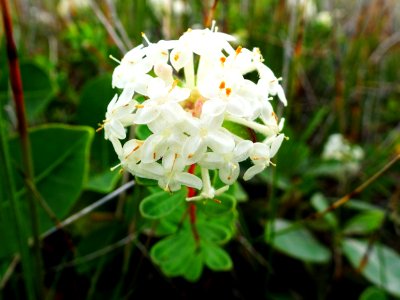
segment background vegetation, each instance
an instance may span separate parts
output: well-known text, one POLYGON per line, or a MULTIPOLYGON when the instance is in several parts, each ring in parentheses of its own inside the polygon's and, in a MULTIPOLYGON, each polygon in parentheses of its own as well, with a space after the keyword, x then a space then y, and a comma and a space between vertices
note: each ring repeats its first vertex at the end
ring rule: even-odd
POLYGON ((27 174, 19 141, 15 109, 9 81, 4 31, 0 32, 1 167, 0 176, 0 293, 4 299, 124 299, 161 295, 182 298, 220 297, 234 299, 400 299, 400 164, 386 165, 400 154, 400 6, 397 0, 330 1, 326 0, 136 1, 119 0, 85 1, 15 0, 11 4, 14 33, 19 55, 28 122, 34 173, 32 177, 27 174), (150 182, 109 171, 117 162, 117 157, 102 133, 94 133, 98 123, 103 120, 107 104, 115 93, 111 86, 111 74, 116 65, 109 55, 119 58, 128 50, 142 42, 141 32, 145 32, 151 41, 176 38, 189 27, 202 27, 212 19, 217 20, 220 31, 235 34, 240 45, 260 48, 267 64, 282 80, 289 103, 288 108, 277 107, 278 113, 286 118, 284 133, 291 138, 284 143, 275 161, 277 168, 270 168, 250 182, 236 184, 225 200, 226 206, 199 207, 200 234, 209 244, 203 263, 188 268, 185 264, 193 253, 193 242, 171 235, 179 229, 186 206, 182 203, 175 207, 169 195, 160 194, 150 182), (330 135, 340 133, 348 142, 344 155, 323 157, 330 135), (167 202, 167 208, 147 210, 146 205, 160 199, 167 202), (325 214, 319 214, 341 197, 346 204, 325 214), (40 235, 40 247, 28 247, 36 243, 27 237, 40 235), (36 209, 38 213, 37 233, 32 218, 36 209), (363 155, 353 155, 358 146, 363 155), (123 191, 111 193, 122 185, 123 191), (68 218, 68 224, 59 222, 68 218))

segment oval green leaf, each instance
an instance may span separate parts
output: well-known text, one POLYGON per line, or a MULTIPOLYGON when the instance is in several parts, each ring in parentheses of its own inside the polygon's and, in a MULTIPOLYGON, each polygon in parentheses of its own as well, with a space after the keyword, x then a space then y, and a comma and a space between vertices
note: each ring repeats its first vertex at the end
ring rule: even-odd
POLYGON ((277 250, 284 253, 289 256, 306 262, 319 263, 325 263, 329 261, 331 257, 330 251, 323 245, 316 240, 308 229, 303 226, 293 226, 293 224, 286 220, 278 219, 273 223, 274 233, 272 235, 267 225, 265 233, 265 240, 273 247, 277 250), (270 236, 274 238, 271 240, 270 236))
POLYGON ((203 211, 205 215, 212 216, 217 216, 225 214, 231 212, 236 206, 236 202, 235 198, 227 194, 222 194, 215 199, 218 201, 210 200, 204 201, 203 203, 199 203, 198 207, 203 211))
MULTIPOLYGON (((400 297, 400 255, 390 248, 380 244, 374 244, 373 247, 369 253, 367 263, 362 270, 362 275, 370 281, 396 297, 400 297)), ((345 239, 342 246, 345 255, 355 269, 358 269, 362 260, 368 249, 368 242, 354 239, 345 239)))
POLYGON ((204 257, 204 261, 208 268, 209 268, 214 271, 227 271, 232 269, 233 265, 233 263, 229 254, 222 248, 214 244, 205 242, 202 244, 202 248, 204 257))
POLYGON ((371 211, 367 211, 359 214, 350 219, 346 224, 343 231, 346 234, 367 234, 372 232, 380 228, 384 219, 385 213, 379 210, 373 210, 371 211))
POLYGON ((186 189, 182 189, 179 191, 171 194, 163 191, 149 196, 144 199, 140 204, 139 208, 141 213, 143 217, 151 219, 158 219, 168 215, 174 210, 181 204, 184 203, 186 195, 186 189))
POLYGON ((196 224, 201 240, 204 240, 215 243, 220 244, 227 242, 231 237, 232 235, 232 231, 230 230, 230 226, 225 226, 222 224, 217 223, 209 221, 210 222, 199 222, 196 224))

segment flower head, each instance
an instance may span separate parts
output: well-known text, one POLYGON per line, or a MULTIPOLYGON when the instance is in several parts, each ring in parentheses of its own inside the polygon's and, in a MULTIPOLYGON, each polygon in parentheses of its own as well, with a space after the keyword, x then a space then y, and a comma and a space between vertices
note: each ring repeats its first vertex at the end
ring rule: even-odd
POLYGON ((145 45, 139 45, 126 54, 114 71, 112 85, 122 90, 119 96, 114 97, 107 108, 106 117, 102 126, 105 130, 105 138, 112 142, 120 160, 122 168, 136 176, 157 180, 160 187, 172 192, 180 189, 182 185, 201 190, 198 195, 187 200, 196 200, 211 198, 224 192, 239 178, 242 161, 250 159, 253 165, 245 172, 243 178, 248 180, 274 163, 271 162, 285 137, 281 132, 283 125, 283 118, 279 122, 271 103, 272 97, 277 96, 285 106, 287 101, 282 87, 272 71, 264 64, 259 48, 251 50, 241 47, 233 48, 229 42, 235 40, 233 36, 219 32, 213 23, 212 29, 188 30, 177 40, 151 43, 144 34, 145 45), (151 133, 145 140, 134 139, 126 141, 122 147, 120 141, 126 139, 126 128, 133 125, 147 126, 151 133), (226 122, 235 123, 246 130, 255 132, 264 137, 259 141, 242 138, 238 133, 226 126, 226 122), (212 186, 210 172, 215 172, 226 186, 216 189, 212 186), (199 176, 189 173, 189 167, 197 163, 201 168, 199 176), (245 75, 254 71, 260 79, 256 82, 246 79, 245 75))

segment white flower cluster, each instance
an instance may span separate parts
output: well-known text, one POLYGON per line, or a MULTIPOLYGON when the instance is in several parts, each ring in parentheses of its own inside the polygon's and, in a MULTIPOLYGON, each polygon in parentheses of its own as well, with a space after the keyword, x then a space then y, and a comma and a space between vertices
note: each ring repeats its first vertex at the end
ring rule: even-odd
POLYGON ((361 162, 364 157, 364 150, 358 145, 352 144, 343 137, 343 135, 337 133, 329 136, 328 140, 324 146, 322 157, 325 160, 329 160, 336 161, 341 163, 341 172, 349 175, 353 175, 357 173, 361 166, 361 162))
POLYGON ((240 169, 239 163, 249 158, 253 164, 244 174, 243 179, 247 181, 271 164, 270 160, 277 152, 284 138, 280 133, 284 119, 279 122, 270 103, 270 96, 278 96, 285 106, 286 100, 282 87, 272 71, 264 64, 260 52, 256 47, 253 51, 240 47, 234 49, 229 42, 235 40, 232 36, 218 32, 214 25, 211 29, 197 30, 189 30, 176 40, 151 43, 143 33, 145 45, 140 45, 128 52, 119 63, 114 72, 112 86, 123 90, 121 94, 114 97, 108 106, 105 120, 102 126, 105 131, 105 138, 111 141, 124 169, 137 176, 157 180, 160 187, 168 191, 175 191, 180 189, 182 185, 201 190, 200 194, 187 200, 211 198, 227 190, 238 178, 240 169), (258 142, 244 139, 224 127, 224 121, 236 123, 254 133, 259 133, 265 138, 258 142), (132 125, 146 125, 152 133, 146 140, 131 139, 122 145, 120 141, 126 139, 126 127, 132 125), (227 185, 217 190, 212 187, 209 170, 217 170, 221 181, 227 185), (201 167, 201 178, 187 171, 193 163, 201 167), (243 76, 254 71, 258 72, 259 79, 256 84, 243 76))

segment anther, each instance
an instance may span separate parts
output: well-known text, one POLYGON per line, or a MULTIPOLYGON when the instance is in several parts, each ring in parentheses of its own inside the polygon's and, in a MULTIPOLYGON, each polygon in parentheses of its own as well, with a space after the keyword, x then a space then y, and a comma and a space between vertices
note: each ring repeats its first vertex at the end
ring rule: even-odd
POLYGON ((242 49, 242 46, 238 46, 236 50, 235 49, 236 56, 241 53, 242 49))
POLYGON ((225 82, 223 81, 222 80, 219 86, 219 89, 224 89, 225 87, 225 82))
POLYGON ((226 95, 227 96, 229 96, 230 95, 232 91, 231 88, 227 88, 225 89, 226 95))

